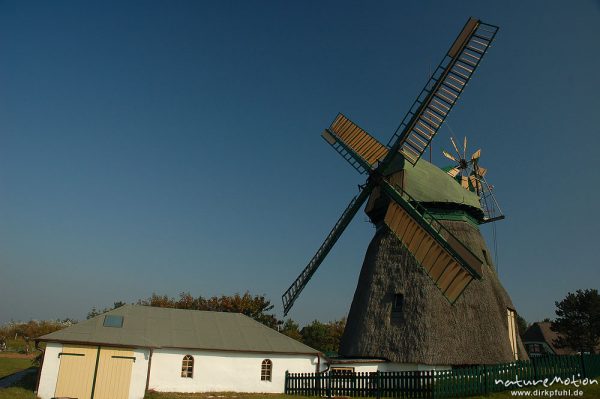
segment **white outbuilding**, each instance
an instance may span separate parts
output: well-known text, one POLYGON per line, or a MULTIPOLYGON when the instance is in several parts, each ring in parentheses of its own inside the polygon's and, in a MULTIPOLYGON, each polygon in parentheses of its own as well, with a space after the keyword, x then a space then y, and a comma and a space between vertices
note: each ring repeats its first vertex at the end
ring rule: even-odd
POLYGON ((37 339, 46 343, 37 394, 42 399, 61 397, 76 397, 82 399, 142 399, 147 390, 170 392, 202 392, 219 391, 284 393, 285 373, 312 373, 325 369, 323 355, 318 351, 284 335, 242 314, 162 308, 134 305, 126 305, 104 314, 37 339))

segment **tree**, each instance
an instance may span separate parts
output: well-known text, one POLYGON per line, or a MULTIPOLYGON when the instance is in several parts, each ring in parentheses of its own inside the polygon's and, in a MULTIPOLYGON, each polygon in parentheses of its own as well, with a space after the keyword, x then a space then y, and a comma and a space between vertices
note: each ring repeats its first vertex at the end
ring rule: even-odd
POLYGON ((153 293, 151 297, 146 299, 142 299, 138 300, 137 304, 140 305, 157 307, 170 308, 176 308, 176 300, 165 295, 160 296, 155 293, 153 293))
POLYGON ((313 322, 302 328, 301 333, 303 343, 322 352, 332 352, 338 349, 334 348, 329 329, 327 325, 316 320, 313 321, 313 322))
POLYGON ((276 329, 280 323, 273 313, 266 313, 273 309, 274 305, 263 295, 256 295, 252 296, 247 292, 241 296, 237 293, 232 296, 213 297, 200 304, 204 306, 199 310, 206 310, 228 312, 235 312, 244 314, 269 327, 276 329))
MULTIPOLYGON (((22 340, 25 345, 24 349, 28 354, 31 349, 32 340, 41 336, 68 327, 76 322, 68 318, 63 320, 41 320, 43 321, 31 320, 26 323, 20 323, 12 322, 6 325, 0 327, 0 350, 7 350, 8 340, 22 340)), ((21 347, 18 343, 17 347, 21 347)))
POLYGON ((323 352, 330 352, 338 353, 341 339, 347 319, 343 318, 342 319, 326 323, 322 323, 316 320, 306 326, 300 331, 303 343, 323 352))
POLYGON ((561 335, 554 343, 559 347, 569 347, 575 350, 583 353, 587 352, 591 353, 595 353, 596 349, 600 344, 600 296, 597 289, 587 289, 585 290, 578 290, 574 293, 569 292, 565 298, 559 302, 555 302, 557 308, 555 312, 557 316, 552 325, 552 329, 561 335))
POLYGON ((346 318, 345 318, 328 323, 331 337, 331 342, 335 352, 339 352, 340 345, 342 336, 345 329, 346 323, 346 318))
POLYGON ((276 329, 281 323, 270 311, 275 307, 264 295, 251 295, 248 291, 242 295, 238 293, 231 295, 214 296, 207 299, 201 296, 195 297, 188 292, 181 292, 178 299, 164 295, 158 295, 153 293, 151 297, 137 302, 140 305, 181 309, 202 310, 228 312, 241 313, 252 318, 268 327, 276 329))
POLYGON ((299 324, 294 321, 291 319, 287 319, 283 324, 280 330, 281 333, 289 337, 299 341, 302 341, 302 336, 300 332, 299 324))
POLYGON ((91 308, 93 309, 88 312, 86 319, 90 319, 99 315, 123 306, 127 304, 126 303, 121 301, 118 301, 113 303, 113 307, 103 308, 105 309, 100 310, 95 307, 91 308))

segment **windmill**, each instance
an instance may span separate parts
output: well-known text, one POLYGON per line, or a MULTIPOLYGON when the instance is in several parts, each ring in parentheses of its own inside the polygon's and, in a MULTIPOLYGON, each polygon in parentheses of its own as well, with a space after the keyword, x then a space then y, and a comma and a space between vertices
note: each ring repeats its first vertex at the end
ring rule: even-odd
POLYGON ((365 202, 365 211, 377 228, 366 255, 342 340, 341 351, 345 356, 380 357, 399 362, 434 364, 463 364, 471 362, 509 361, 524 351, 518 337, 508 345, 508 338, 517 335, 505 328, 506 343, 490 354, 485 345, 497 346, 495 336, 483 334, 481 328, 464 329, 481 342, 473 348, 459 348, 468 358, 440 355, 445 349, 439 346, 464 341, 470 337, 454 337, 451 324, 476 320, 472 325, 486 321, 493 329, 502 323, 506 326, 506 312, 515 309, 495 276, 490 276, 491 270, 484 243, 476 226, 489 220, 476 193, 464 189, 443 171, 421 158, 467 85, 494 39, 499 28, 470 17, 386 145, 382 144, 343 114, 339 114, 322 134, 323 138, 360 173, 369 175, 357 194, 350 202, 311 260, 282 296, 284 313, 288 313, 296 300, 342 233, 365 202), (439 321, 448 327, 431 329, 439 321), (488 314, 478 314, 489 308, 488 314), (471 285, 474 280, 482 283, 471 285))
POLYGON ((402 169, 405 163, 416 164, 459 98, 495 37, 498 27, 470 18, 403 119, 386 146, 382 144, 343 115, 339 114, 328 129, 323 132, 323 137, 360 173, 368 173, 369 177, 359 194, 353 198, 317 252, 299 276, 283 295, 284 314, 288 313, 298 296, 360 208, 374 191, 379 196, 382 192, 392 200, 384 218, 386 224, 407 246, 435 281, 440 279, 439 288, 450 302, 454 302, 470 282, 481 277, 482 261, 446 229, 434 216, 415 206, 409 195, 387 178, 393 172, 402 169))

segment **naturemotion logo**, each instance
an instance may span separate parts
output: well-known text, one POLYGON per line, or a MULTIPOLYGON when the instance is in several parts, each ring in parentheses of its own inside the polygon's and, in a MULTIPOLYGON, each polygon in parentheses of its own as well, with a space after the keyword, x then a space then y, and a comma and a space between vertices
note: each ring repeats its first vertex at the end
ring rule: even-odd
POLYGON ((554 384, 559 384, 568 386, 571 385, 577 388, 581 386, 594 385, 598 385, 598 380, 596 379, 581 378, 580 374, 577 374, 577 379, 575 375, 569 378, 554 377, 553 379, 547 378, 536 380, 521 380, 516 374, 514 380, 508 380, 496 379, 494 380, 496 385, 502 385, 507 388, 510 387, 516 387, 520 388, 541 385, 548 388, 554 384))

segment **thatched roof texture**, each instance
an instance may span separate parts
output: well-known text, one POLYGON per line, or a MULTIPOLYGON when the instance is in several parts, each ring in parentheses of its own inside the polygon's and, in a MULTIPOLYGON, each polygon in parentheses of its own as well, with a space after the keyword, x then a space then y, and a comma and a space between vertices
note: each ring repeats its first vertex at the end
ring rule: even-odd
MULTIPOLYGON (((341 345, 341 355, 348 357, 369 357, 384 358, 393 362, 435 365, 460 365, 506 363, 514 360, 508 334, 507 308, 514 309, 514 305, 499 281, 491 261, 483 252, 490 253, 478 228, 466 221, 443 221, 447 228, 485 262, 482 280, 473 280, 453 305, 449 303, 425 272, 396 237, 387 227, 381 226, 372 240, 365 257, 341 345), (397 293, 404 295, 401 311, 392 313, 392 304, 397 293)), ((527 359, 527 355, 517 333, 518 359, 527 359)))

